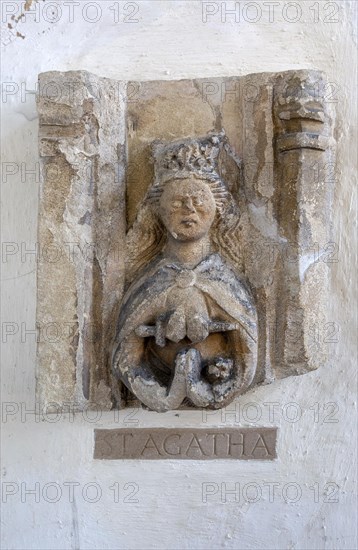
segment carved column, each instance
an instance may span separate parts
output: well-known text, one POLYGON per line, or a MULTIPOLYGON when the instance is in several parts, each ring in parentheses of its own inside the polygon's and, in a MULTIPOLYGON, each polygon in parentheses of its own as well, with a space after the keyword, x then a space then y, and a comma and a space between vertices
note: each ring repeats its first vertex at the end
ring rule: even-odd
POLYGON ((327 302, 327 291, 329 287, 330 261, 334 259, 335 245, 330 242, 331 204, 334 179, 334 150, 333 127, 334 120, 332 105, 325 98, 329 88, 322 73, 313 71, 301 71, 279 74, 274 84, 273 113, 274 128, 275 182, 275 210, 281 236, 285 240, 280 249, 280 266, 276 281, 276 317, 275 364, 282 369, 282 375, 299 374, 318 367, 325 361, 325 354, 322 339, 328 320, 325 315, 324 308, 327 302))

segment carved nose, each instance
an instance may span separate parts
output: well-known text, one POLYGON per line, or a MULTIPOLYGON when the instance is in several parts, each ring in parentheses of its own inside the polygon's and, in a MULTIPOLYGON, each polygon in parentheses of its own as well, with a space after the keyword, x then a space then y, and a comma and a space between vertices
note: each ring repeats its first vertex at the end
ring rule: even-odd
POLYGON ((190 212, 195 212, 195 210, 192 199, 191 197, 186 197, 185 201, 184 202, 184 209, 190 212))

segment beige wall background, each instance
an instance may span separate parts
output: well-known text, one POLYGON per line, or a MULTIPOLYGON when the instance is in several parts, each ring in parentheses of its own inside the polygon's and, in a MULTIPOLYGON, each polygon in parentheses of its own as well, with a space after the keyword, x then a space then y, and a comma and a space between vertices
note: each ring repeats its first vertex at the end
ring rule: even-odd
POLYGON ((356 217, 356 39, 354 35, 357 13, 355 1, 246 2, 148 1, 2 1, 2 381, 2 481, 3 549, 180 549, 356 549, 356 446, 356 217), (337 105, 337 167, 333 219, 333 239, 338 248, 337 261, 331 264, 332 285, 326 316, 337 328, 336 342, 326 343, 326 327, 320 327, 321 344, 328 346, 330 361, 326 369, 256 389, 225 411, 208 414, 195 411, 169 412, 163 415, 137 410, 116 413, 50 414, 35 407, 35 339, 36 264, 37 217, 39 193, 38 124, 35 101, 37 75, 43 71, 84 69, 108 77, 125 80, 173 79, 241 75, 253 72, 287 70, 301 68, 324 69, 331 85, 326 96, 337 105), (105 462, 92 460, 94 427, 203 426, 256 425, 279 426, 278 459, 274 463, 225 461, 105 462))

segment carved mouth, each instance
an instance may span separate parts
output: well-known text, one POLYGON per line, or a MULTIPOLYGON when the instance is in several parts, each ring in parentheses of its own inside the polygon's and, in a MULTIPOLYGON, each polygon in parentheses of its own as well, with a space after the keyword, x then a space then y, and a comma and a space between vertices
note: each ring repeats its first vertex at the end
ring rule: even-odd
POLYGON ((191 225, 197 224, 197 221, 195 219, 191 218, 186 218, 182 220, 181 223, 182 224, 188 227, 193 226, 191 225))

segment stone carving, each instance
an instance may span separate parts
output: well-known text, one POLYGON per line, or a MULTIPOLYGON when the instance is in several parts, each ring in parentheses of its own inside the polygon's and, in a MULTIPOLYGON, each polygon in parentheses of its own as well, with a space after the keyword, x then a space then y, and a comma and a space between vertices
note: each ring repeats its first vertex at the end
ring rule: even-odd
POLYGON ((330 234, 334 175, 334 95, 322 72, 302 70, 207 79, 143 82, 118 82, 80 71, 43 73, 39 78, 38 110, 42 175, 40 191, 37 324, 38 328, 37 400, 45 407, 55 402, 61 407, 107 409, 138 405, 138 400, 155 411, 181 407, 221 407, 251 388, 290 376, 305 374, 326 364, 338 330, 327 310, 331 262, 337 261, 337 248, 330 234))
POLYGON ((206 139, 181 141, 164 146, 156 145, 157 179, 146 196, 139 222, 130 233, 130 240, 142 265, 128 289, 123 300, 112 363, 114 374, 146 405, 157 412, 179 407, 187 397, 194 406, 216 408, 227 405, 237 395, 247 390, 255 375, 257 364, 257 315, 253 297, 246 282, 230 265, 224 257, 225 245, 220 248, 220 242, 224 243, 230 226, 237 223, 238 213, 236 204, 219 174, 219 154, 225 142, 225 137, 213 135, 206 139), (159 243, 163 244, 153 259, 148 258, 148 252, 153 254, 152 246, 159 243), (141 242, 147 231, 155 236, 153 243, 141 242))

